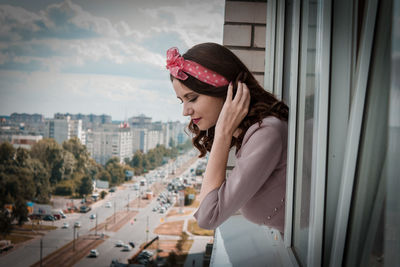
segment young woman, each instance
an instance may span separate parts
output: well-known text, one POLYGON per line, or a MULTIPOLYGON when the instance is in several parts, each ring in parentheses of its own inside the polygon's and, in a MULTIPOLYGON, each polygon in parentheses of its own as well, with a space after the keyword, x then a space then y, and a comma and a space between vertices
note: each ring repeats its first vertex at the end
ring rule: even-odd
POLYGON ((183 115, 192 117, 187 129, 195 135, 192 140, 194 145, 200 152, 200 158, 210 153, 199 197, 200 205, 195 215, 201 228, 214 229, 239 210, 245 218, 257 224, 264 224, 283 232, 284 222, 284 205, 286 182, 286 163, 288 107, 262 88, 248 69, 229 49, 214 43, 203 43, 193 47, 181 56, 176 48, 172 48, 167 51, 167 66, 176 95, 183 105, 183 115), (230 175, 226 178, 226 168, 229 151, 232 147, 236 147, 236 164, 230 175))

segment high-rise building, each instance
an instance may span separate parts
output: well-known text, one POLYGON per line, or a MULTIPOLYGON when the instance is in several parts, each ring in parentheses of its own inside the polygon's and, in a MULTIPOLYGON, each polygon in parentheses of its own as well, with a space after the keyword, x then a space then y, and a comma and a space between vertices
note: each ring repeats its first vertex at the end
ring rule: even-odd
POLYGON ((132 133, 129 127, 122 127, 115 125, 108 124, 88 131, 86 134, 86 146, 88 151, 93 159, 97 162, 104 165, 111 157, 118 157, 123 164, 125 158, 131 158, 133 154, 132 143, 132 133))
POLYGON ((48 137, 53 138, 60 144, 69 139, 73 137, 76 137, 82 141, 82 120, 71 120, 69 116, 66 116, 62 114, 56 114, 53 119, 49 120, 48 123, 49 134, 48 137))

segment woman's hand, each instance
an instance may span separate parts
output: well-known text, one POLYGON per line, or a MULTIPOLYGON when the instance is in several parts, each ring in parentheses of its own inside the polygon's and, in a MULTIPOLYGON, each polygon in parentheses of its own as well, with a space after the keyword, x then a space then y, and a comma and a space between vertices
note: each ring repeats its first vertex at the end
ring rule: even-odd
POLYGON ((249 107, 250 103, 250 93, 248 88, 246 84, 239 81, 236 94, 232 100, 233 92, 233 87, 232 83, 229 84, 228 89, 227 96, 224 104, 219 116, 218 120, 216 124, 215 133, 215 137, 220 135, 223 137, 229 136, 231 137, 237 129, 242 120, 244 119, 248 112, 249 107))

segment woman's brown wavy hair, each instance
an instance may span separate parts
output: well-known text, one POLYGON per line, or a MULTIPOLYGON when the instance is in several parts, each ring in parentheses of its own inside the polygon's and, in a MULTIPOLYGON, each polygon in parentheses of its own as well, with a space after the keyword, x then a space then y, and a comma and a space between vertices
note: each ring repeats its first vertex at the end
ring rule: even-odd
MULTIPOLYGON (((288 106, 277 98, 272 94, 264 90, 252 74, 237 56, 224 46, 214 43, 203 43, 194 46, 181 56, 186 60, 190 60, 198 63, 205 67, 218 73, 223 76, 229 81, 233 81, 234 86, 233 93, 235 95, 237 88, 237 81, 245 82, 250 91, 251 99, 248 113, 238 127, 242 130, 238 138, 232 137, 231 147, 236 146, 236 151, 240 150, 245 133, 251 125, 258 123, 261 125, 262 119, 268 116, 274 116, 282 120, 287 121, 288 117, 288 106)), ((215 126, 211 127, 208 131, 201 131, 191 120, 187 129, 195 135, 192 139, 193 144, 200 152, 199 157, 204 157, 208 151, 210 151, 212 146, 214 135, 215 126)), ((197 93, 217 97, 226 98, 228 86, 215 87, 211 85, 204 83, 188 74, 189 77, 185 80, 178 80, 183 84, 197 93)), ((174 77, 170 76, 172 81, 174 77)))

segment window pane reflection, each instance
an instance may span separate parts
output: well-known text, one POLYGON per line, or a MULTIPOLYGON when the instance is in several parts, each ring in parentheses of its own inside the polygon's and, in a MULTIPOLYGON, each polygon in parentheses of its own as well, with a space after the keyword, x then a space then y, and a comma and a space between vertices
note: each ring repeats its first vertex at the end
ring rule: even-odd
POLYGON ((318 1, 304 1, 302 7, 301 44, 301 55, 303 55, 300 61, 299 94, 298 112, 297 155, 295 186, 295 201, 293 239, 294 250, 301 264, 305 267, 307 260, 309 220, 312 159, 313 135, 314 113, 315 77, 316 39, 318 1))

